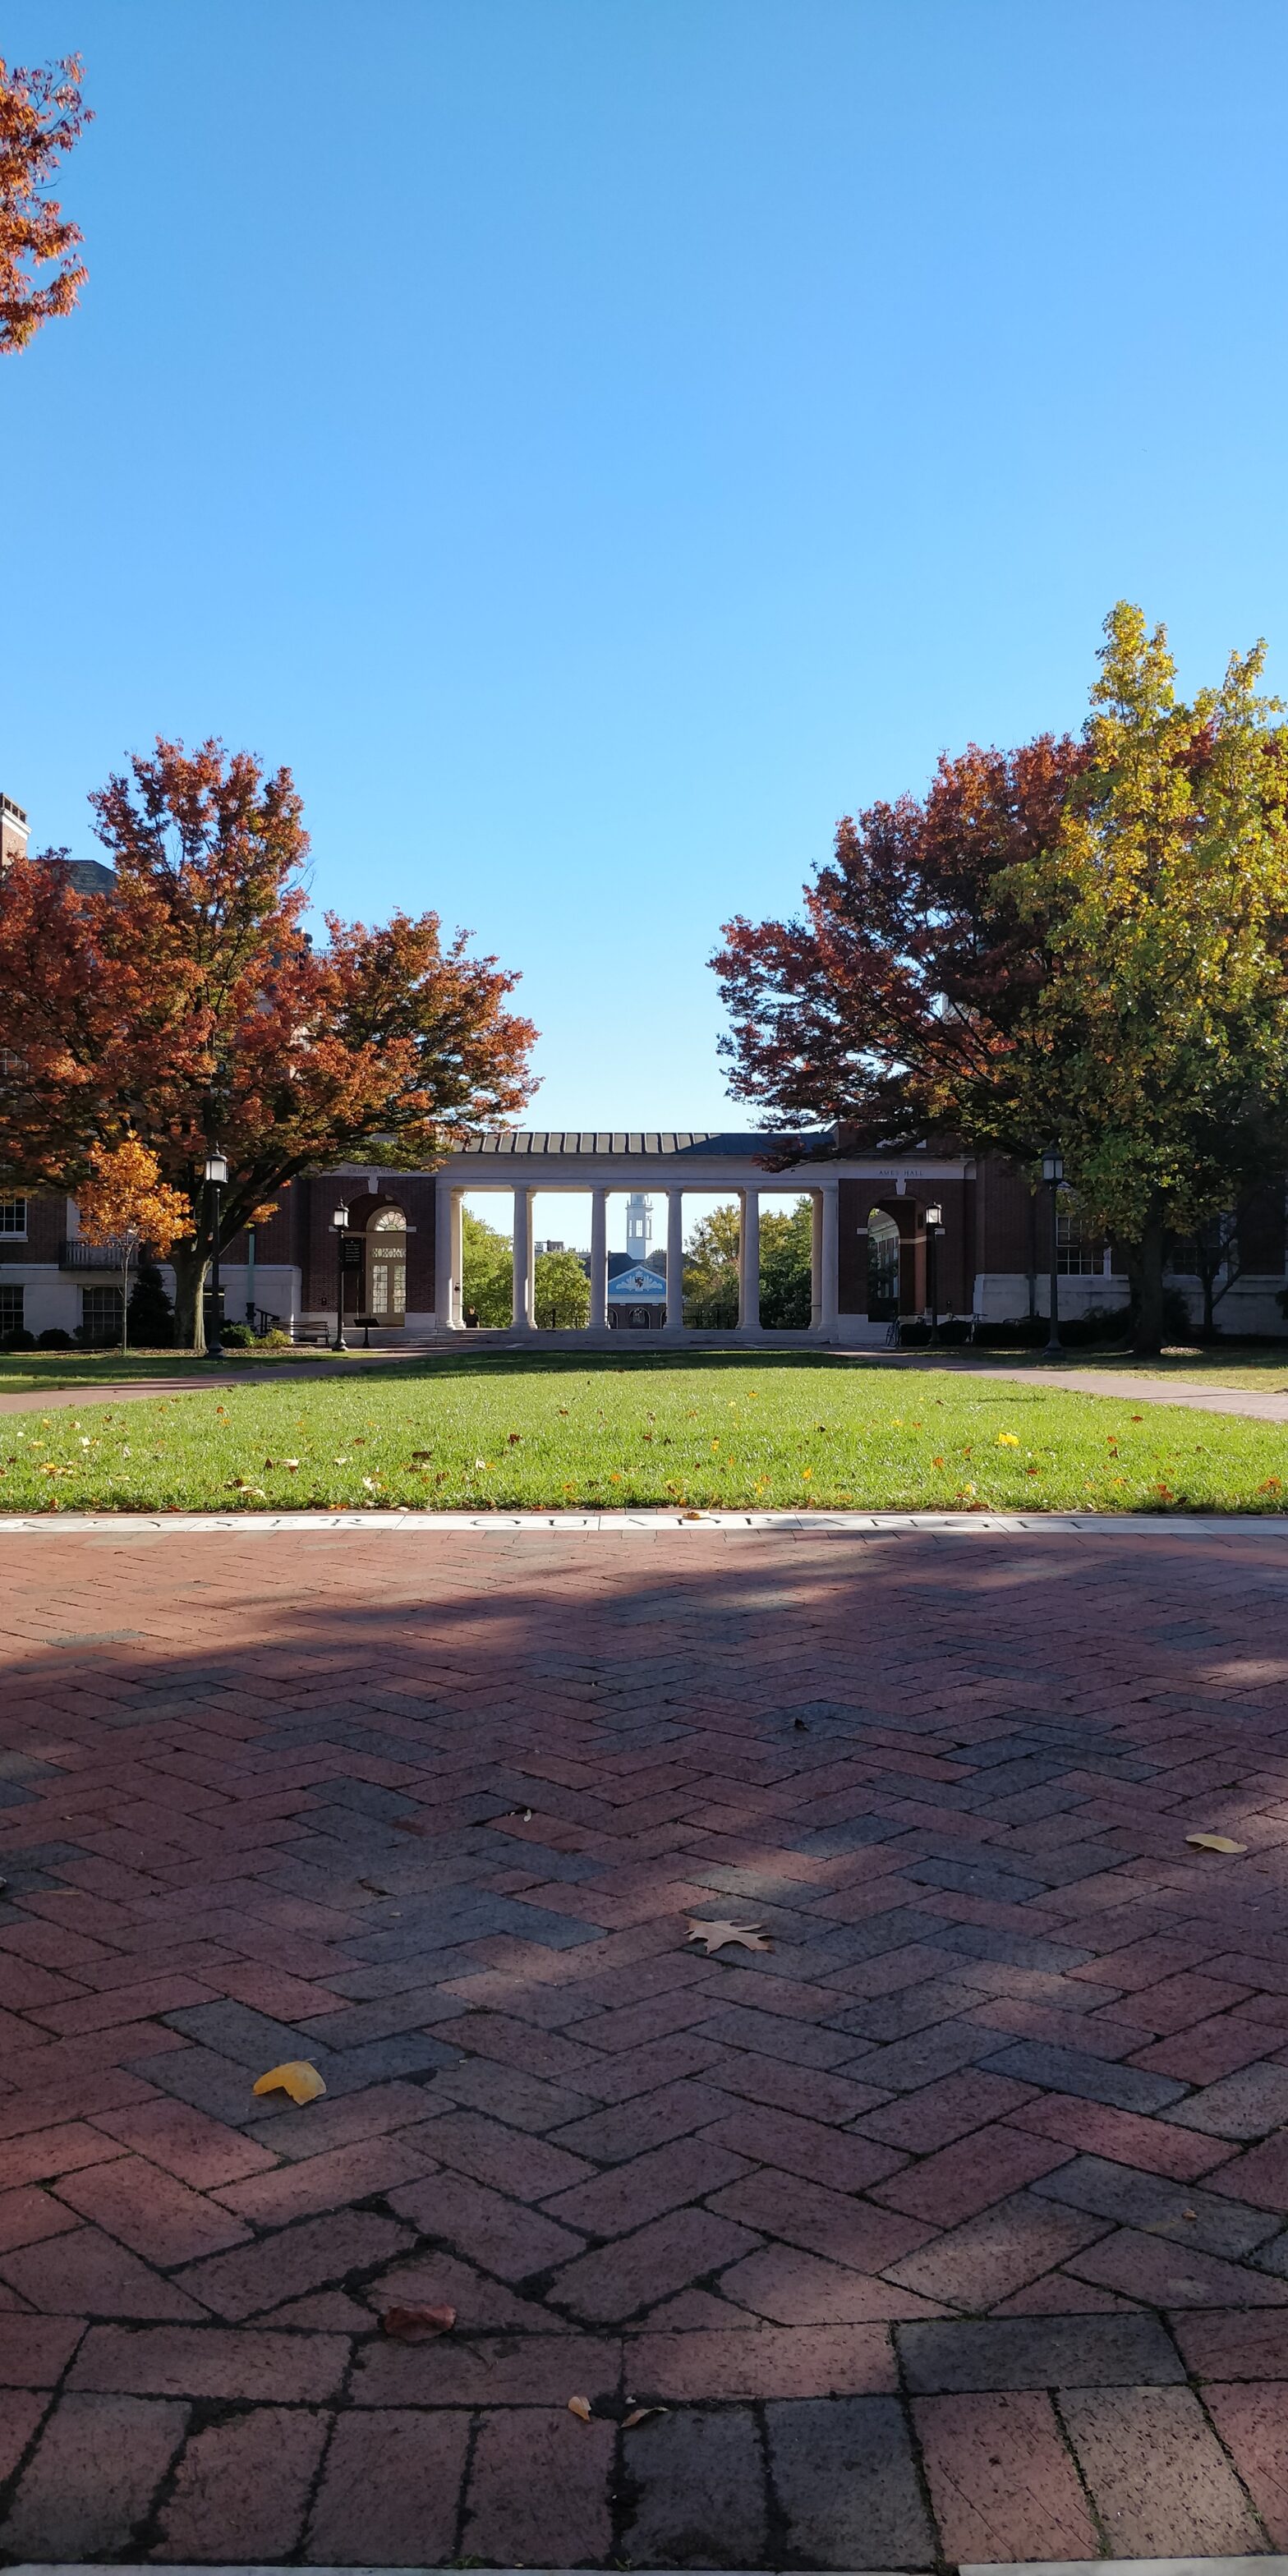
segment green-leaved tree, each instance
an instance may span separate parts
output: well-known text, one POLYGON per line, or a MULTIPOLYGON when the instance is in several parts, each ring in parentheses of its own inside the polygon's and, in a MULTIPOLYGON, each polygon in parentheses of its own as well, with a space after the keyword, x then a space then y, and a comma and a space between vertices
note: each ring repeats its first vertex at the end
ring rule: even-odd
POLYGON ((1169 1237, 1188 1235, 1288 1161, 1288 742, 1279 701, 1258 694, 1265 647, 1231 657, 1223 683, 1180 701, 1164 628, 1149 633, 1139 609, 1121 602, 1109 618, 1087 733, 1088 762, 1071 787, 1053 848, 1010 869, 1001 889, 1042 928, 1048 966, 1017 1040, 1038 1131, 1057 1137, 1083 1216, 1124 1244, 1136 1293, 1138 1350, 1153 1352, 1161 1343, 1163 1270, 1169 1237))

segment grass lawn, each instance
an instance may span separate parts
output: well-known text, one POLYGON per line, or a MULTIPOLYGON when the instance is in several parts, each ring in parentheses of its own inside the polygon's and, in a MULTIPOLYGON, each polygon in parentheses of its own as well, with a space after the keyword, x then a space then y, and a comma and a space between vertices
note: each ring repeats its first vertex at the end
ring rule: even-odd
POLYGON ((52 1351, 29 1353, 0 1353, 0 1394, 53 1391, 83 1384, 88 1392, 97 1386, 131 1383, 152 1378, 201 1377, 243 1366, 261 1367, 323 1361, 334 1356, 341 1367, 347 1355, 332 1355, 325 1347, 301 1344, 289 1350, 226 1353, 220 1363, 182 1351, 128 1353, 123 1360, 119 1352, 52 1351))
POLYGON ((1288 1500, 1288 1432, 1277 1426, 1060 1391, 1045 1385, 852 1365, 826 1356, 735 1358, 455 1356, 323 1382, 253 1386, 9 1416, 0 1421, 0 1510, 374 1508, 609 1508, 672 1504, 732 1508, 995 1508, 1279 1512, 1288 1500))

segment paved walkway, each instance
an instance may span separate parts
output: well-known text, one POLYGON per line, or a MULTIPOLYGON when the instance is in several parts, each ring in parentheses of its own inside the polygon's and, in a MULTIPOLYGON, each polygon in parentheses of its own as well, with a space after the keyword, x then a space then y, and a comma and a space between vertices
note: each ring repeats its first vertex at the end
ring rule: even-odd
POLYGON ((929 2569, 945 2562, 1258 2553, 1288 2546, 1288 1737, 1287 1556, 1277 1536, 1237 1525, 1126 1544, 1119 1532, 664 1530, 613 1549, 567 1533, 207 1533, 44 1530, 4 1541, 0 1860, 0 2551, 20 2560, 929 2569), (250 2091, 261 2070, 301 2056, 322 2070, 327 2096, 304 2108, 250 2091), (763 1924, 771 1951, 685 1946, 687 1916, 763 1924), (391 2309, 449 2304, 456 2330, 412 2345, 381 2329, 391 2309), (1223 1857, 1186 1844, 1212 1828, 1248 1847, 1223 1857))
MULTIPOLYGON (((1131 1403, 1166 1404, 1204 1412, 1234 1414, 1274 1422, 1288 1422, 1288 1387, 1260 1389, 1224 1387, 1218 1383, 1197 1385, 1166 1376, 1156 1377, 1105 1369, 1061 1369, 1044 1365, 1018 1367, 971 1361, 953 1361, 950 1370, 954 1376, 998 1376, 1022 1385, 1050 1385, 1075 1393, 1113 1398, 1131 1403)), ((917 1356, 903 1363, 910 1367, 935 1367, 935 1362, 917 1356)))

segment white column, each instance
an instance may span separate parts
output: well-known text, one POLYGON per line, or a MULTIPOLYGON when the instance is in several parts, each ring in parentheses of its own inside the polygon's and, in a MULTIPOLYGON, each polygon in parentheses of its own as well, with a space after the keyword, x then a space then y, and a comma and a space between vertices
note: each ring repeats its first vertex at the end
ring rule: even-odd
POLYGON ((596 1186, 592 1193, 591 1257, 590 1280, 590 1328, 594 1330, 606 1328, 607 1281, 606 1276, 607 1242, 607 1190, 596 1186))
POLYGON ((760 1330, 760 1276, 759 1190, 747 1187, 740 1194, 739 1276, 739 1318, 738 1329, 741 1334, 758 1334, 760 1330))
POLYGON ((515 1188, 513 1199, 513 1288, 512 1319, 514 1328, 521 1331, 533 1331, 532 1303, 531 1192, 526 1188, 515 1188))
POLYGON ((811 1330, 817 1332, 821 1329, 823 1297, 822 1283, 823 1207, 824 1192, 816 1189, 811 1194, 811 1305, 810 1322, 811 1330))
POLYGON ((664 1329, 669 1334, 682 1334, 685 1330, 682 1307, 684 1251, 683 1242, 683 1190, 669 1186, 666 1193, 667 1205, 666 1274, 667 1292, 664 1329))
POLYGON ((435 1330, 440 1334, 454 1327, 453 1268, 454 1201, 456 1194, 448 1181, 439 1178, 435 1191, 435 1330))
POLYGON ((464 1236, 463 1232, 464 1192, 458 1188, 451 1191, 450 1210, 450 1297, 449 1322, 454 1329, 464 1329, 464 1236))
POLYGON ((823 1205, 821 1236, 821 1303, 820 1330, 825 1337, 834 1337, 837 1333, 839 1316, 839 1184, 825 1184, 821 1193, 823 1205))

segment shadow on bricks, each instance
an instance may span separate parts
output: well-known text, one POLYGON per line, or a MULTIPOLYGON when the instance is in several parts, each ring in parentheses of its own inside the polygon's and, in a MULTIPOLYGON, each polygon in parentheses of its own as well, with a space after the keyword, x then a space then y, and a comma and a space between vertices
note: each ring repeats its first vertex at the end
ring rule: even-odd
POLYGON ((636 1545, 563 1533, 62 1534, 7 1540, 0 1640, 0 2550, 11 2561, 845 2568, 1288 2551, 1288 1674, 1276 1553, 1242 1525, 1126 1546, 1113 1533, 661 1531, 636 1545), (253 2083, 285 2058, 310 2059, 327 2091, 302 2109, 253 2083), (769 1950, 689 1944, 688 1918, 761 1925, 769 1950), (454 2329, 411 2343, 384 2329, 390 2310, 450 2305, 454 2329), (1222 1857, 1187 1844, 1201 1830, 1245 1847, 1222 1857))

